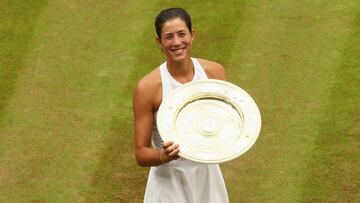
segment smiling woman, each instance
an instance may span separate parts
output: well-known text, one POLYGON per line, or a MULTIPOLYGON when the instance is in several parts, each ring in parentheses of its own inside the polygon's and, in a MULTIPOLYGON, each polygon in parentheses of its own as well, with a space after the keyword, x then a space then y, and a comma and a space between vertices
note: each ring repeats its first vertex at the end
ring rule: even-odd
POLYGON ((162 35, 158 36, 157 40, 160 45, 164 50, 164 51, 167 56, 168 60, 174 63, 182 61, 190 57, 190 51, 192 47, 192 43, 194 39, 195 34, 193 30, 190 31, 190 28, 188 28, 183 20, 179 18, 177 18, 166 22, 162 25, 162 35))
POLYGON ((166 57, 166 61, 142 78, 138 83, 135 89, 133 102, 135 126, 135 153, 137 162, 141 166, 151 166, 146 189, 145 194, 144 202, 228 202, 228 196, 220 167, 216 164, 207 165, 186 160, 179 158, 178 154, 180 150, 180 146, 172 141, 166 140, 162 141, 156 126, 156 118, 158 109, 163 99, 173 90, 188 82, 199 80, 212 79, 226 80, 226 74, 224 69, 220 64, 203 59, 197 59, 191 57, 192 44, 196 35, 192 27, 190 17, 185 10, 178 8, 171 8, 162 11, 157 17, 155 21, 155 25, 157 33, 157 42, 162 49, 166 57))

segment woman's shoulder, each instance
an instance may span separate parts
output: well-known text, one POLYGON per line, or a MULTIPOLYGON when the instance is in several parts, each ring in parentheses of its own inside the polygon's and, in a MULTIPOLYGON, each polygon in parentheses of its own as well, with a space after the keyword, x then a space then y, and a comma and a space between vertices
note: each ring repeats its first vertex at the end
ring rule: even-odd
POLYGON ((136 91, 142 93, 149 93, 151 94, 157 91, 158 91, 159 87, 161 87, 161 78, 159 66, 152 71, 139 80, 136 85, 135 90, 136 91))
POLYGON ((207 75, 209 79, 216 79, 223 80, 227 80, 226 72, 224 67, 220 64, 216 62, 210 60, 198 58, 196 58, 200 64, 203 68, 207 75))

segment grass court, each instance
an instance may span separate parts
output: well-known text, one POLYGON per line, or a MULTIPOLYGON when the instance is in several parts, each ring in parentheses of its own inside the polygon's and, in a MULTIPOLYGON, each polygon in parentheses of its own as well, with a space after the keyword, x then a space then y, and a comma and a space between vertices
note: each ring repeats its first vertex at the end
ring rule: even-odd
POLYGON ((0 202, 141 202, 146 184, 148 169, 137 166, 135 161, 132 108, 132 93, 137 80, 163 62, 165 58, 155 42, 154 18, 162 9, 170 7, 183 7, 191 14, 196 35, 192 56, 217 61, 225 67, 230 81, 245 89, 257 102, 262 114, 263 126, 259 139, 252 149, 238 159, 221 165, 231 202, 360 202, 360 2, 355 0, 278 0, 262 1, 252 0, 200 1, 90 0, 39 0, 35 1, 19 0, 1 0, 0 5, 0 202))

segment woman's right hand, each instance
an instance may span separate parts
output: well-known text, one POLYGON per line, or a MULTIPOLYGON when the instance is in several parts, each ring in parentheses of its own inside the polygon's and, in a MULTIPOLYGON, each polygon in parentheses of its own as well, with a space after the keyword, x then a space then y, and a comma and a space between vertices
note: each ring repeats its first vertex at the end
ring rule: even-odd
POLYGON ((174 144, 174 142, 172 141, 165 141, 163 145, 163 150, 160 151, 161 154, 162 152, 161 156, 163 160, 161 160, 165 163, 169 162, 178 158, 179 158, 178 154, 180 150, 178 144, 174 144))

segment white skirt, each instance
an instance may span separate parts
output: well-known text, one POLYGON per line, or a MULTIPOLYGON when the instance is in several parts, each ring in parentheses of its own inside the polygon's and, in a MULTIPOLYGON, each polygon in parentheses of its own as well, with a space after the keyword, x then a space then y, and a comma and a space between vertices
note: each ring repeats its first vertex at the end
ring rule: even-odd
POLYGON ((218 164, 202 164, 182 159, 178 159, 162 165, 150 168, 144 199, 144 203, 187 203, 227 203, 229 202, 225 184, 220 168, 218 164))

